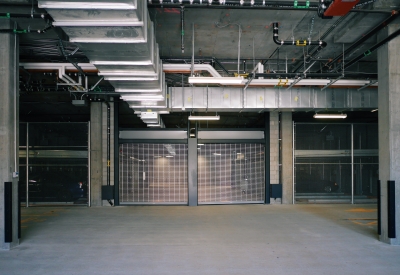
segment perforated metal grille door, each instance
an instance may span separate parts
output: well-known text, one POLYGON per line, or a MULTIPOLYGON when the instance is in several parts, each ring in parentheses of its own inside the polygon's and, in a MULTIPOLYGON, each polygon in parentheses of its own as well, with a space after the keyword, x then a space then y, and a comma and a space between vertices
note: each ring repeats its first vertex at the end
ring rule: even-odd
POLYGON ((119 194, 120 196, 120 203, 123 204, 187 204, 188 199, 187 172, 187 144, 120 144, 119 170, 120 176, 119 194))
POLYGON ((233 203, 263 203, 265 190, 265 175, 264 144, 205 144, 198 146, 198 204, 233 203))

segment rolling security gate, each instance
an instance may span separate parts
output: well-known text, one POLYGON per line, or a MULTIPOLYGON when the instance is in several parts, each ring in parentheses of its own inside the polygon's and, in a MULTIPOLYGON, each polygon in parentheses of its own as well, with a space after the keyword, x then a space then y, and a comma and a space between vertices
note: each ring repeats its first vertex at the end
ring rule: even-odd
POLYGON ((119 196, 120 204, 188 204, 187 147, 186 141, 187 135, 187 131, 120 131, 120 138, 119 165, 119 196))
POLYGON ((220 204, 243 203, 264 203, 265 193, 265 150, 263 141, 264 137, 264 131, 198 131, 198 204, 220 204))

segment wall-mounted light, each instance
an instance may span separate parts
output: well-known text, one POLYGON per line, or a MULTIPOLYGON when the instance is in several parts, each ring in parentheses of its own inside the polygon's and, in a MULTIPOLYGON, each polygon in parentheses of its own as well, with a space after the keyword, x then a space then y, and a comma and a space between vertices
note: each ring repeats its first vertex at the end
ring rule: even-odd
POLYGON ((189 83, 194 84, 227 84, 225 85, 234 84, 242 84, 244 80, 243 77, 189 77, 188 80, 189 83))
POLYGON ((219 120, 220 118, 220 116, 218 115, 214 116, 189 116, 188 119, 191 120, 219 120))
POLYGON ((315 118, 326 119, 343 119, 347 117, 347 114, 321 114, 315 113, 313 117, 315 118))

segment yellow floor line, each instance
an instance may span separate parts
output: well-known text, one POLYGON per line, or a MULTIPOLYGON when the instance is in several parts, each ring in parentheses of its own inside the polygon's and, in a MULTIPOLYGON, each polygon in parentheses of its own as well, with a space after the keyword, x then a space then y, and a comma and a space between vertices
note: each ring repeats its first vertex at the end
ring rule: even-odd
POLYGON ((356 208, 352 209, 346 210, 346 212, 366 212, 364 213, 369 212, 376 212, 377 210, 378 209, 373 209, 359 208, 356 208))

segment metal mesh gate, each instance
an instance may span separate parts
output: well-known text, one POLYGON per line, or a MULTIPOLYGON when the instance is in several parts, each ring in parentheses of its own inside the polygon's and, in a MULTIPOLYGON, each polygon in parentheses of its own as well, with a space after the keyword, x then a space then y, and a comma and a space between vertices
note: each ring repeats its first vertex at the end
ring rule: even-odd
POLYGON ((199 144, 198 149, 198 204, 233 203, 263 203, 265 190, 265 172, 264 149, 264 144, 199 144))
POLYGON ((119 159, 120 175, 120 183, 119 192, 121 204, 187 204, 188 199, 187 172, 187 144, 136 144, 130 143, 120 145, 120 155, 119 159))

